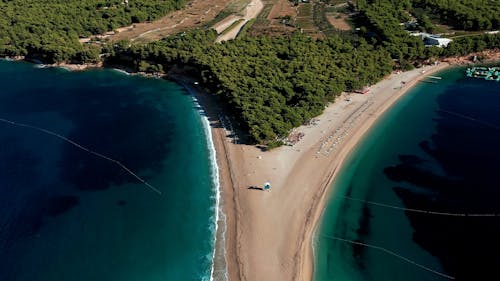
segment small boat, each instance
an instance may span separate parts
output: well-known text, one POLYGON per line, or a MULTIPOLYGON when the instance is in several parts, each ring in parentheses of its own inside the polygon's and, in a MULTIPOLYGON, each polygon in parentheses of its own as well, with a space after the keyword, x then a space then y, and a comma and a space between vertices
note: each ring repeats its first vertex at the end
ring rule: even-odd
POLYGON ((434 76, 428 76, 428 78, 440 80, 442 79, 442 77, 434 76))

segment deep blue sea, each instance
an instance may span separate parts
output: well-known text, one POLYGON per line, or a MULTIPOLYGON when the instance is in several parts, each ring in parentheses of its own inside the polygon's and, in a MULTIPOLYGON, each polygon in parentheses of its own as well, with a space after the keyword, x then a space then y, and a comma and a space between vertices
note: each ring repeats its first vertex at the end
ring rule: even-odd
POLYGON ((177 84, 162 80, 128 76, 112 70, 95 70, 75 73, 53 68, 39 68, 27 63, 0 61, 0 118, 39 127, 54 132, 96 152, 118 161, 163 193, 158 195, 115 163, 93 155, 59 138, 35 129, 0 122, 0 281, 83 281, 96 280, 110 281, 209 280, 212 263, 216 193, 212 177, 209 150, 200 115, 191 97, 177 84))
POLYGON ((316 263, 315 280, 355 281, 382 280, 406 281, 449 280, 451 276, 457 280, 500 280, 500 216, 500 83, 464 77, 465 68, 452 68, 437 74, 443 78, 436 83, 420 83, 392 107, 370 131, 352 154, 333 185, 331 197, 322 219, 322 224, 315 234, 316 263), (415 209, 458 214, 469 214, 469 216, 433 214, 398 209, 415 209), (471 214, 483 214, 492 216, 471 216, 471 214))

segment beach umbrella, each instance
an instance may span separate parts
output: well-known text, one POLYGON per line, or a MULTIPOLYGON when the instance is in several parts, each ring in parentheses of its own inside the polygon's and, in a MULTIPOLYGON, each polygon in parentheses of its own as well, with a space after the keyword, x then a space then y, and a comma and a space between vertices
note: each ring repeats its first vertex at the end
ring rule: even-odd
POLYGON ((269 180, 265 182, 264 186, 264 190, 269 190, 271 187, 270 181, 269 180))

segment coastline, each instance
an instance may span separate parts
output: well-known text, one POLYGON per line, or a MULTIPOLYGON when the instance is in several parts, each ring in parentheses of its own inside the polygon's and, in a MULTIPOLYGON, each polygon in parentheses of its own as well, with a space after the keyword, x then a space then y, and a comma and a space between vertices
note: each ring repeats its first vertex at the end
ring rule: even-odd
MULTIPOLYGON (((193 79, 180 75, 173 75, 168 77, 183 86, 194 95, 206 111, 209 117, 219 170, 222 209, 226 217, 225 241, 225 257, 224 262, 214 259, 214 273, 226 267, 229 280, 311 280, 313 276, 314 264, 313 242, 312 238, 322 214, 327 196, 335 190, 329 188, 342 164, 359 141, 384 112, 420 80, 426 76, 449 67, 447 62, 392 75, 372 86, 370 94, 344 94, 334 103, 328 106, 323 114, 314 119, 314 125, 301 126, 293 131, 303 133, 304 137, 293 146, 286 146, 265 152, 252 145, 235 144, 230 137, 231 133, 218 121, 221 110, 207 92, 199 86, 195 86, 193 79), (250 187, 260 187, 267 180, 271 180, 273 190, 269 193, 250 187)), ((224 255, 220 248, 216 246, 214 257, 224 255)), ((212 280, 228 280, 215 278, 212 280)))
POLYGON ((234 256, 230 246, 234 244, 232 230, 228 226, 230 220, 233 226, 232 218, 227 210, 232 210, 230 190, 226 190, 223 188, 232 186, 232 182, 229 172, 231 168, 225 160, 223 156, 227 156, 224 143, 227 135, 219 119, 220 108, 214 101, 210 94, 200 87, 194 84, 195 80, 191 77, 179 74, 169 74, 166 78, 175 82, 182 86, 193 98, 196 105, 202 105, 199 109, 206 130, 207 142, 209 142, 208 138, 211 138, 209 146, 213 147, 212 164, 217 170, 214 171, 214 176, 218 179, 214 183, 217 190, 217 206, 215 206, 217 214, 215 225, 215 229, 213 259, 210 280, 222 281, 235 280, 229 274, 229 272, 234 272, 229 270, 228 256, 234 256))
MULTIPOLYGON (((216 151, 209 119, 203 108, 200 107, 198 101, 193 94, 193 101, 198 110, 204 131, 210 158, 212 183, 215 194, 215 209, 214 226, 213 245, 212 262, 210 276, 210 280, 222 280, 227 281, 227 266, 225 260, 225 247, 220 246, 225 244, 225 237, 226 225, 225 216, 221 207, 220 198, 221 200, 219 173, 219 169, 216 158, 216 151), (218 262, 214 261, 218 258, 218 262)), ((189 92, 191 90, 185 85, 183 85, 189 92)))
MULTIPOLYGON (((237 179, 232 187, 223 186, 223 190, 233 189, 233 200, 237 202, 234 210, 237 226, 227 226, 234 229, 236 244, 236 257, 229 256, 229 272, 238 271, 239 275, 235 280, 311 280, 313 275, 314 261, 312 238, 326 203, 327 194, 334 191, 329 188, 343 162, 366 132, 386 110, 423 77, 446 68, 448 64, 442 63, 436 66, 426 67, 423 75, 420 68, 400 74, 395 74, 372 87, 372 93, 367 95, 349 95, 349 101, 341 100, 329 106, 322 115, 317 118, 317 125, 300 127, 296 130, 305 134, 303 140, 292 147, 284 147, 264 153, 254 147, 226 143, 224 148, 230 161, 232 178, 237 179), (246 189, 251 186, 260 184, 270 178, 274 188, 270 194, 246 189), (259 213, 273 214, 264 216, 259 213)), ((232 209, 225 212, 231 213, 232 209)))
MULTIPOLYGON (((218 118, 220 107, 215 103, 213 98, 200 87, 194 86, 191 78, 183 76, 167 77, 182 85, 196 97, 207 113, 219 168, 221 198, 219 202, 225 212, 220 215, 226 215, 225 245, 215 245, 214 262, 211 275, 226 267, 229 280, 311 280, 313 275, 314 261, 312 238, 323 211, 327 195, 334 191, 330 186, 339 168, 362 137, 383 113, 422 78, 451 65, 463 64, 461 60, 418 69, 398 74, 394 74, 373 86, 370 94, 364 95, 354 94, 341 96, 335 103, 328 106, 323 114, 317 117, 314 125, 302 126, 293 131, 306 133, 303 139, 293 146, 282 147, 265 153, 253 146, 232 143, 229 132, 223 127, 218 118), (251 186, 260 186, 270 178, 273 187, 270 193, 247 188, 251 186), (225 250, 222 261, 215 260, 225 250), (425 74, 420 73, 422 69, 426 70, 425 74)), ((225 241, 219 239, 219 227, 216 242, 225 241)), ((84 70, 77 66, 74 70, 84 70)), ((54 68, 62 65, 49 65, 54 68)), ((216 278, 212 280, 227 280, 216 278)))
MULTIPOLYGON (((167 77, 189 88, 209 114, 220 176, 221 204, 226 216, 225 261, 227 268, 227 279, 212 279, 216 280, 312 280, 314 271, 314 259, 313 236, 318 226, 328 197, 334 190, 330 187, 341 166, 365 134, 385 111, 387 110, 423 78, 450 67, 467 64, 467 57, 459 57, 450 62, 441 62, 437 65, 427 66, 398 74, 394 73, 372 86, 370 95, 344 94, 337 101, 326 108, 323 114, 314 119, 314 124, 296 128, 293 133, 305 133, 304 138, 293 146, 286 146, 265 152, 254 146, 234 143, 229 128, 224 128, 219 119, 222 111, 209 93, 199 86, 193 84, 195 80, 182 74, 167 77), (267 180, 271 180, 273 188, 271 193, 255 190, 267 180)), ((499 53, 495 52, 491 59, 482 62, 498 61, 499 53)), ((219 248, 215 256, 224 254, 219 248)))
MULTIPOLYGON (((333 187, 328 189, 333 183, 342 165, 348 158, 353 151, 364 136, 386 111, 390 109, 397 101, 407 93, 424 78, 448 68, 457 66, 459 64, 442 62, 439 64, 428 70, 420 76, 415 76, 409 83, 407 80, 405 86, 400 88, 399 90, 386 100, 377 108, 375 108, 374 112, 366 114, 364 122, 354 129, 354 135, 344 145, 340 150, 337 158, 338 158, 327 187, 320 200, 313 218, 313 227, 307 230, 308 246, 306 249, 307 253, 303 266, 309 269, 308 266, 312 267, 308 280, 313 280, 314 258, 313 237, 316 231, 320 226, 320 221, 328 199, 332 192, 334 192, 333 187)), ((385 82, 389 82, 385 80, 374 85, 380 85, 385 82)))
MULTIPOLYGON (((25 145, 20 153, 35 160, 49 156, 41 169, 48 172, 39 184, 17 193, 8 193, 14 211, 21 210, 30 217, 22 216, 7 212, 1 220, 23 219, 20 223, 31 225, 38 216, 50 216, 44 208, 56 208, 68 197, 77 201, 59 210, 51 223, 40 230, 34 229, 33 235, 40 237, 35 241, 23 234, 23 229, 10 229, 3 237, 17 237, 2 245, 13 252, 5 252, 7 258, 13 257, 12 261, 4 264, 1 280, 14 280, 20 271, 29 276, 52 279, 54 275, 70 277, 81 270, 79 260, 96 270, 74 278, 81 280, 96 274, 124 280, 138 280, 133 276, 145 276, 144 280, 172 276, 188 276, 195 279, 208 278, 212 261, 212 242, 215 196, 209 175, 210 167, 206 140, 199 122, 200 117, 192 102, 179 85, 162 80, 124 77, 109 69, 77 73, 52 68, 40 69, 29 63, 0 61, 6 90, 2 95, 2 99, 8 108, 1 117, 42 127, 42 131, 25 128, 18 130, 6 123, 2 127, 3 139, 21 140, 25 145), (157 187, 166 187, 163 196, 158 196, 138 179, 113 182, 113 171, 122 168, 112 165, 104 170, 112 173, 97 175, 100 189, 85 193, 80 187, 81 177, 62 181, 59 173, 51 173, 62 163, 76 162, 93 164, 101 159, 90 154, 68 155, 65 149, 74 147, 53 134, 47 134, 43 127, 79 142, 90 138, 89 148, 106 154, 107 144, 99 141, 100 132, 105 131, 108 136, 130 135, 132 128, 139 128, 136 139, 124 139, 119 148, 111 149, 128 168, 131 163, 138 165, 132 172, 145 171, 148 182, 157 187), (51 255, 50 250, 57 250, 59 256, 50 263, 55 267, 47 267, 38 262, 51 255), (78 116, 65 116, 64 111, 72 108, 87 109, 78 116), (87 113, 86 121, 102 124, 87 131, 88 125, 81 117, 87 113), (32 199, 40 195, 38 191, 40 187, 47 190, 36 205, 32 199), (93 114, 94 110, 111 114, 103 119, 93 114), (133 262, 126 253, 143 261, 146 266, 133 262), (82 242, 74 248, 74 241, 64 239, 67 235, 82 242), (106 94, 120 97, 119 101, 103 98, 106 94), (42 100, 35 95, 41 90, 46 98, 42 100), (132 115, 127 115, 123 108, 132 110, 132 115), (25 263, 16 261, 16 257, 26 259, 25 263), (33 250, 29 252, 22 250, 26 245, 33 250), (106 129, 105 123, 112 124, 113 128, 106 129), (29 76, 30 85, 23 84, 29 76), (56 107, 51 100, 58 100, 56 107), (115 261, 101 268, 110 260, 115 261), (45 183, 54 183, 49 188, 45 183), (77 204, 83 201, 90 204, 77 204), (40 145, 45 147, 41 152, 40 145)), ((14 187, 21 182, 13 176, 4 179, 14 187)), ((86 183, 95 184, 96 177, 88 174, 86 183)))

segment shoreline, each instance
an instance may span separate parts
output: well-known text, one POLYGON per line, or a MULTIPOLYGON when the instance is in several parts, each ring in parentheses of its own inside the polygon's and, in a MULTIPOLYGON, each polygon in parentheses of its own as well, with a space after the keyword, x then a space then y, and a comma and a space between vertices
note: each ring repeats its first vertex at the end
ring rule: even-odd
POLYGON ((216 125, 210 116, 214 113, 207 114, 206 110, 210 110, 211 107, 207 107, 206 101, 203 102, 205 106, 201 106, 199 101, 200 95, 198 90, 188 84, 191 84, 184 79, 179 77, 175 78, 169 77, 174 81, 180 85, 192 96, 193 102, 198 109, 198 111, 205 135, 210 156, 211 173, 216 197, 214 229, 213 243, 212 262, 210 274, 210 281, 229 281, 226 254, 226 240, 227 222, 222 203, 220 170, 214 135, 214 127, 216 125))
MULTIPOLYGON (((424 77, 449 67, 447 62, 438 65, 426 67, 399 74, 394 74, 373 86, 373 93, 366 95, 351 94, 349 99, 355 100, 352 104, 338 101, 328 107, 317 119, 332 118, 338 114, 343 115, 331 124, 326 123, 300 127, 296 130, 307 132, 305 138, 292 147, 283 147, 267 152, 263 152, 253 146, 232 143, 225 130, 218 121, 212 120, 212 128, 220 170, 222 198, 224 212, 227 216, 226 247, 226 258, 229 280, 312 280, 314 264, 313 234, 317 227, 329 194, 334 191, 330 186, 342 164, 362 137, 388 108, 424 77), (324 145, 339 129, 349 125, 348 121, 353 121, 350 139, 337 145, 336 152, 331 155, 324 150, 324 145), (272 217, 258 215, 273 205, 281 202, 285 208, 280 210, 279 215, 272 217), (258 186, 270 177, 273 184, 272 193, 249 189, 252 186, 258 186), (392 88, 386 96, 373 101, 378 93, 392 88), (284 230, 278 235, 272 235, 272 228, 284 230), (313 182, 305 193, 300 186, 313 182), (284 170, 279 177, 274 171, 284 170), (292 191, 282 194, 285 187, 292 191), (295 210, 290 210, 294 206, 301 206, 295 210), (264 158, 275 158, 268 161, 264 158)), ((205 107, 215 107, 206 103, 212 98, 203 94, 202 89, 197 89, 195 96, 204 96, 200 102, 205 107)), ((177 77, 174 81, 182 80, 177 77)))
POLYGON ((220 280, 227 281, 227 266, 225 260, 225 247, 220 248, 220 245, 225 243, 225 238, 226 226, 225 215, 221 207, 221 195, 219 173, 219 168, 216 157, 216 151, 209 119, 203 108, 199 104, 197 99, 186 85, 183 85, 186 90, 192 95, 194 104, 199 108, 198 110, 207 142, 207 147, 209 151, 209 155, 210 161, 212 182, 215 193, 215 209, 213 241, 213 245, 212 262, 210 276, 210 280, 213 281, 215 275, 220 276, 215 280, 220 280), (216 263, 215 260, 222 258, 223 260, 216 263), (221 269, 215 266, 220 264, 221 269), (222 216, 225 219, 221 219, 222 216))
POLYGON ((219 170, 221 199, 221 207, 226 218, 225 241, 225 249, 216 246, 214 256, 213 273, 223 268, 227 269, 227 275, 222 279, 212 273, 211 280, 312 280, 314 269, 314 233, 318 227, 328 196, 335 190, 330 187, 341 166, 364 135, 385 111, 389 108, 423 78, 456 64, 441 63, 437 65, 429 66, 398 74, 393 74, 371 87, 372 92, 366 95, 354 94, 343 94, 337 101, 326 108, 324 113, 316 118, 318 124, 299 127, 293 131, 305 132, 303 139, 293 146, 284 146, 268 152, 263 152, 254 146, 233 143, 230 132, 220 122, 219 114, 223 112, 208 92, 195 84, 193 78, 180 75, 172 75, 167 77, 180 84, 197 99, 206 111, 209 117, 219 170), (270 179, 273 186, 271 193, 248 188, 261 185, 265 180, 270 179), (262 216, 266 211, 273 212, 268 206, 283 205, 276 216, 262 216), (344 133, 351 137, 343 141, 339 133, 344 133), (310 185, 306 191, 300 186, 310 185), (225 262, 216 259, 222 255, 225 262), (283 194, 285 188, 290 190, 283 194))
POLYGON ((191 77, 180 74, 170 74, 164 77, 177 83, 185 89, 193 98, 196 104, 200 104, 205 116, 199 116, 206 120, 207 130, 210 135, 212 144, 214 148, 214 156, 213 160, 218 168, 217 174, 218 182, 217 186, 219 199, 215 207, 219 213, 216 223, 216 231, 214 234, 214 249, 210 280, 220 281, 235 280, 230 274, 234 270, 229 270, 230 266, 228 260, 228 256, 234 256, 229 245, 234 245, 233 234, 232 229, 229 229, 228 225, 234 225, 232 216, 227 211, 232 209, 231 204, 232 200, 230 190, 224 190, 224 187, 232 186, 232 180, 229 172, 231 168, 228 164, 229 160, 225 159, 226 154, 224 142, 227 135, 222 123, 219 118, 220 106, 214 102, 213 97, 201 87, 194 84, 195 80, 191 77))
POLYGON ((312 216, 307 221, 304 231, 302 246, 304 253, 302 263, 298 265, 301 269, 294 280, 312 280, 314 273, 314 243, 313 238, 316 231, 320 226, 320 221, 329 197, 335 191, 332 185, 336 177, 342 166, 365 135, 386 111, 392 107, 398 100, 412 89, 421 79, 450 67, 455 66, 447 63, 441 63, 438 65, 426 67, 424 74, 421 69, 415 69, 409 72, 421 72, 409 81, 404 77, 408 72, 394 75, 394 74, 371 87, 379 87, 374 94, 379 94, 377 90, 385 90, 384 86, 380 85, 385 83, 392 84, 390 80, 403 81, 406 83, 398 89, 391 95, 379 104, 376 103, 368 104, 366 109, 362 109, 362 112, 356 117, 349 116, 348 118, 359 118, 348 134, 351 137, 343 143, 340 143, 337 149, 337 154, 329 157, 332 157, 330 164, 334 164, 327 168, 328 172, 322 187, 318 189, 318 198, 311 203, 312 216))
POLYGON ((345 143, 344 146, 339 153, 338 159, 324 193, 318 204, 316 212, 313 219, 314 223, 312 229, 309 230, 307 236, 309 245, 305 263, 312 263, 312 268, 310 278, 307 280, 312 280, 314 273, 315 251, 313 238, 321 225, 321 219, 327 203, 331 195, 335 191, 333 187, 329 188, 335 181, 337 175, 345 161, 349 159, 350 156, 368 131, 378 122, 380 117, 396 103, 415 86, 419 83, 421 79, 450 68, 458 66, 458 64, 441 63, 440 64, 424 73, 419 77, 416 77, 410 82, 400 89, 391 97, 380 105, 371 116, 367 117, 367 120, 355 130, 354 137, 345 143))
MULTIPOLYGON (((249 188, 238 179, 247 172, 251 172, 248 168, 252 164, 242 167, 234 163, 245 162, 247 150, 255 156, 256 147, 234 144, 230 136, 231 132, 224 128, 219 119, 219 115, 222 111, 211 95, 201 87, 196 85, 193 78, 182 74, 176 75, 169 75, 165 77, 182 85, 202 106, 207 115, 212 133, 212 141, 215 146, 217 163, 219 168, 219 191, 221 196, 217 208, 223 218, 216 221, 215 245, 210 280, 312 280, 314 272, 314 248, 313 241, 314 233, 318 227, 328 196, 335 190, 330 187, 341 166, 364 135, 385 111, 389 108, 424 77, 449 67, 461 65, 461 63, 441 63, 437 65, 429 66, 398 74, 393 74, 371 87, 376 92, 395 86, 394 81, 405 81, 405 85, 401 84, 397 90, 393 87, 396 93, 384 100, 382 104, 358 102, 358 108, 345 117, 344 124, 346 120, 353 119, 359 124, 353 128, 354 136, 338 148, 338 155, 331 157, 327 154, 327 161, 322 161, 323 172, 325 173, 313 192, 309 192, 309 200, 307 205, 302 227, 295 226, 296 230, 291 232, 301 237, 294 241, 296 251, 291 255, 288 253, 279 257, 273 265, 278 271, 259 270, 266 264, 266 258, 259 258, 265 252, 255 247, 255 242, 248 243, 248 236, 254 236, 245 234, 246 230, 254 227, 252 221, 245 214, 249 213, 254 217, 255 203, 242 198, 242 190, 249 188), (417 75, 409 80, 407 78, 408 72, 417 75), (292 255, 291 261, 285 264, 281 261, 286 259, 292 255), (248 259, 255 259, 258 266, 254 266, 254 262, 248 263, 248 259), (368 113, 370 107, 376 111, 368 113), (243 252, 253 252, 250 256, 243 252), (421 73, 424 68, 426 73, 421 73), (272 275, 271 279, 266 278, 272 275)), ((295 162, 293 170, 302 170, 304 165, 296 156, 295 159, 287 159, 295 162)), ((319 150, 324 140, 320 137, 310 148, 319 150)), ((272 152, 263 152, 258 150, 256 154, 265 155, 272 152)), ((328 107, 325 111, 339 103, 338 101, 328 107)), ((283 244, 288 244, 291 239, 287 238, 283 244)), ((310 176, 305 172, 302 178, 310 176)), ((294 173, 291 169, 287 175, 294 173)), ((364 97, 362 94, 354 97, 364 97)), ((255 159, 262 159, 259 155, 255 159)), ((318 168, 318 164, 312 166, 318 168)))
MULTIPOLYGON (((216 152, 215 156, 219 169, 219 190, 221 197, 216 208, 222 208, 221 216, 226 216, 225 243, 219 237, 218 220, 216 224, 214 257, 211 280, 312 280, 314 269, 314 257, 313 238, 329 196, 335 189, 330 187, 341 166, 365 134, 385 111, 389 108, 423 78, 448 67, 464 65, 465 59, 457 60, 397 74, 393 74, 371 87, 372 91, 368 95, 344 94, 326 108, 323 114, 315 118, 317 124, 302 126, 293 130, 306 133, 303 139, 293 146, 281 147, 268 152, 263 152, 254 146, 234 144, 228 133, 219 120, 218 115, 221 111, 214 98, 200 87, 193 85, 193 79, 182 75, 166 77, 181 85, 196 98, 203 107, 211 127, 212 139, 216 152), (269 193, 247 188, 251 186, 261 186, 269 178, 273 184, 272 192, 269 193), (214 278, 214 274, 227 267, 226 279, 214 278), (390 93, 379 98, 385 90, 390 93), (217 260, 221 253, 224 261, 217 260), (426 72, 420 73, 423 68, 426 72)), ((77 67, 69 70, 81 71, 86 69, 77 67)), ((155 75, 136 73, 139 75, 159 77, 155 75)), ((500 58, 497 50, 494 60, 500 58)), ((61 67, 61 65, 47 65, 51 67, 61 67)))

